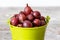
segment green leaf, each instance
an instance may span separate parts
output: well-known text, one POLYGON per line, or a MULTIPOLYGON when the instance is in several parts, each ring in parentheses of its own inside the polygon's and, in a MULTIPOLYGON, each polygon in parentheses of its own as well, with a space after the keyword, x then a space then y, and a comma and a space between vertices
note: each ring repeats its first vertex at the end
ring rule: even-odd
POLYGON ((46 16, 46 23, 48 23, 50 19, 50 17, 48 16, 46 16))

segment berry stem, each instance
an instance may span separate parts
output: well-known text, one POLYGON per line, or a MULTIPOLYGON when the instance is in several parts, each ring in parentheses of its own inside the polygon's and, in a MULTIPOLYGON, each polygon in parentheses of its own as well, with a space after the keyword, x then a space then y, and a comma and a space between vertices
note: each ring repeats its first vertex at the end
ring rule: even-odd
POLYGON ((27 2, 27 6, 28 8, 28 4, 27 2))

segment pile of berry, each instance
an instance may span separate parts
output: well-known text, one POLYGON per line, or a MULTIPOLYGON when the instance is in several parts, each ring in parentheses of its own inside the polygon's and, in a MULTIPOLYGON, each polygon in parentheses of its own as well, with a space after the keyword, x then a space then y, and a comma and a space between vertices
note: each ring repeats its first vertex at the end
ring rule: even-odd
POLYGON ((27 3, 27 5, 24 9, 24 11, 20 11, 19 14, 15 14, 15 15, 11 17, 10 22, 11 25, 19 27, 29 27, 29 28, 33 27, 37 27, 42 26, 46 24, 45 19, 45 17, 40 15, 42 14, 38 11, 33 11, 30 6, 29 7, 27 3))

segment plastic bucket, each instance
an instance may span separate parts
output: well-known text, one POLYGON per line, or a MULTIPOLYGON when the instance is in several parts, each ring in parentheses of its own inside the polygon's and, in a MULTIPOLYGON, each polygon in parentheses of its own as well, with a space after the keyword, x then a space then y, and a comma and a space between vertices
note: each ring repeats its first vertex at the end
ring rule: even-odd
POLYGON ((31 28, 27 28, 17 27, 10 24, 10 21, 8 21, 9 25, 10 25, 10 29, 12 36, 12 40, 44 40, 45 31, 50 18, 47 16, 46 19, 47 24, 43 26, 31 28))

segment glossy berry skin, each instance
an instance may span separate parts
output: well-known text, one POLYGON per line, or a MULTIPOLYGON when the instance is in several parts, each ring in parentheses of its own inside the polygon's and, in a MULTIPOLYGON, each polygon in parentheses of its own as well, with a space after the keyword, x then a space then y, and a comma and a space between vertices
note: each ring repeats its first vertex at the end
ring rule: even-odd
POLYGON ((17 26, 19 27, 23 27, 23 24, 18 24, 17 26))
POLYGON ((40 24, 40 20, 39 19, 35 19, 33 22, 33 23, 35 26, 39 26, 40 24))
POLYGON ((19 14, 16 14, 13 16, 19 19, 19 14))
POLYGON ((30 14, 32 10, 30 6, 28 6, 28 3, 24 10, 25 14, 25 15, 29 15, 30 14))
POLYGON ((41 20, 40 25, 41 26, 45 25, 45 21, 43 20, 41 20))
POLYGON ((45 18, 46 17, 42 16, 41 15, 40 20, 44 20, 45 22, 45 18))
POLYGON ((42 17, 39 11, 33 11, 29 5, 28 7, 28 3, 24 9, 24 11, 20 11, 19 14, 14 14, 13 18, 12 16, 10 20, 11 25, 18 27, 30 28, 35 27, 44 26, 46 24, 45 19, 45 17, 43 15, 42 17))
POLYGON ((25 19, 26 21, 26 16, 25 15, 21 13, 20 15, 19 13, 19 21, 22 23, 25 19))
POLYGON ((15 26, 19 23, 18 19, 16 17, 12 17, 10 21, 11 24, 15 26))
POLYGON ((20 11, 19 14, 25 14, 24 11, 20 11))
POLYGON ((27 20, 23 22, 23 26, 26 28, 28 28, 32 27, 32 23, 29 21, 27 20))
POLYGON ((40 18, 41 16, 40 12, 38 11, 33 11, 32 13, 35 18, 40 18))
POLYGON ((27 19, 31 21, 33 21, 34 18, 32 14, 31 14, 27 16, 27 19))

